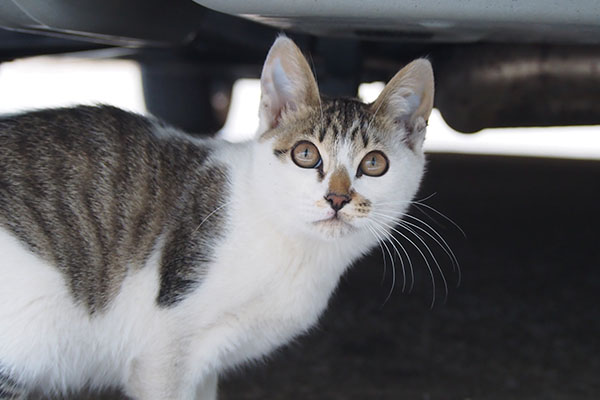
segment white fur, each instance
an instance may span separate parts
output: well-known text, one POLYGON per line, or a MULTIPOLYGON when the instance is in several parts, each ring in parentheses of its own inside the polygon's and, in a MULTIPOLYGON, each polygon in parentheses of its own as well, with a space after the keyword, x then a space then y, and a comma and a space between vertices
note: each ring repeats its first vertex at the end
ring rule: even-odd
POLYGON ((0 359, 4 366, 9 367, 26 382, 34 383, 45 391, 60 392, 79 389, 88 383, 93 387, 125 384, 126 371, 133 357, 141 348, 151 345, 152 338, 145 335, 146 330, 155 328, 158 313, 154 304, 158 288, 157 261, 158 251, 149 261, 148 266, 126 278, 123 289, 107 312, 98 316, 90 317, 85 309, 75 304, 61 275, 55 267, 47 265, 26 249, 6 231, 0 228, 0 277, 0 359))
MULTIPOLYGON (((223 371, 264 356, 314 325, 324 309, 341 276, 349 265, 377 244, 368 217, 360 214, 352 201, 338 212, 344 225, 326 221, 334 213, 325 199, 332 171, 343 167, 350 177, 352 190, 371 202, 373 211, 395 218, 400 217, 416 192, 423 173, 424 159, 420 144, 411 151, 400 139, 407 132, 397 132, 397 139, 386 144, 385 152, 390 162, 389 172, 379 177, 356 177, 355 173, 364 154, 354 154, 350 143, 340 142, 332 155, 320 147, 325 177, 321 182, 316 178, 316 170, 300 168, 289 160, 283 161, 273 155, 273 144, 268 140, 234 144, 211 140, 214 160, 227 166, 231 174, 231 195, 224 207, 227 211, 225 237, 214 250, 216 256, 199 288, 174 307, 158 308, 156 301, 159 285, 159 265, 162 249, 161 240, 144 266, 132 266, 118 295, 107 309, 91 316, 84 307, 75 303, 59 270, 34 255, 6 230, 0 228, 0 363, 23 382, 47 393, 75 391, 87 385, 96 388, 111 386, 124 387, 128 395, 136 399, 215 399, 217 389, 217 376, 223 371)), ((276 62, 274 75, 267 66, 264 73, 272 84, 263 95, 261 129, 268 125, 264 120, 272 116, 274 100, 280 94, 267 91, 287 89, 288 77, 276 62)), ((163 129, 156 134, 165 140, 182 140, 183 136, 171 129, 163 129)), ((412 110, 417 100, 409 97, 402 106, 412 110)), ((289 40, 280 38, 278 47, 294 45, 289 40)), ((299 65, 308 70, 307 62, 295 63, 291 60, 292 70, 299 65)), ((379 225, 379 235, 385 235, 389 229, 379 225)), ((310 76, 306 72, 290 76, 310 76)))
MULTIPOLYGON (((278 165, 269 143, 252 142, 238 145, 221 143, 215 157, 232 168, 232 191, 226 239, 216 250, 216 261, 198 290, 176 307, 164 309, 157 307, 159 247, 143 268, 133 268, 118 296, 107 311, 91 317, 83 307, 75 304, 58 270, 35 256, 5 230, 0 231, 0 361, 28 382, 45 391, 64 392, 82 387, 125 386, 129 394, 140 399, 174 399, 213 398, 216 390, 216 374, 249 360, 261 357, 313 326, 324 309, 341 275, 350 264, 376 244, 374 237, 364 228, 332 240, 323 232, 313 228, 312 221, 327 215, 328 211, 316 203, 325 192, 327 179, 320 183, 307 171, 292 164, 278 165)), ((402 164, 404 168, 393 168, 382 178, 354 181, 355 189, 382 201, 398 199, 398 210, 403 211, 417 187, 423 162, 407 149, 390 155, 390 162, 402 164), (412 182, 397 183, 412 175, 412 182)), ((347 168, 355 168, 346 157, 347 168)))

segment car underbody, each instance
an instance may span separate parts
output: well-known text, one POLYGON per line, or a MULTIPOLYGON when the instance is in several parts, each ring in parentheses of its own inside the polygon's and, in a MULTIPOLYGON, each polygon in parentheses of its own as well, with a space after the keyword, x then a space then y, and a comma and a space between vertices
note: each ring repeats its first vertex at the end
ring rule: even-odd
POLYGON ((229 96, 235 79, 258 77, 265 54, 277 34, 284 32, 292 37, 311 58, 321 89, 328 95, 355 96, 360 82, 386 81, 403 65, 415 58, 425 56, 432 61, 436 75, 436 105, 449 125, 459 131, 468 133, 491 127, 587 125, 600 123, 600 22, 600 5, 592 0, 579 0, 575 4, 560 2, 529 2, 522 4, 509 1, 490 2, 479 0, 467 3, 420 1, 343 2, 282 1, 142 0, 120 1, 13 0, 0 4, 0 26, 8 30, 0 33, 0 57, 4 60, 33 55, 110 48, 116 51, 99 53, 101 57, 112 56, 136 60, 142 67, 146 100, 150 111, 190 131, 203 133, 215 131, 223 124, 227 109, 216 109, 209 99, 217 92, 229 96), (201 105, 195 116, 177 111, 184 102, 201 105))

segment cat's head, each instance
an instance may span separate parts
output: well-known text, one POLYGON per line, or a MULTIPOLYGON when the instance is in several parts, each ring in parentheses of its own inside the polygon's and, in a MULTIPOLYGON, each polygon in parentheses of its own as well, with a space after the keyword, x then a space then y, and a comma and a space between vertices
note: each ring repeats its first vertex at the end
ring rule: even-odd
POLYGON ((394 76, 377 99, 371 105, 352 99, 329 99, 321 97, 309 65, 297 46, 289 38, 281 37, 276 40, 267 57, 261 77, 262 93, 260 111, 258 171, 261 191, 272 215, 288 229, 295 229, 319 238, 334 239, 357 233, 363 233, 372 236, 383 235, 406 210, 417 190, 423 174, 425 161, 422 148, 428 118, 433 106, 433 75, 430 63, 423 59, 413 61, 394 76))

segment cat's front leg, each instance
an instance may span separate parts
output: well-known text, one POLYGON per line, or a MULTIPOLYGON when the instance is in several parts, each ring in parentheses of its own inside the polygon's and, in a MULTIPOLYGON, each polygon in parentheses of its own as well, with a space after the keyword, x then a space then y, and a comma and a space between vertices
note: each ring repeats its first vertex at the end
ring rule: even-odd
POLYGON ((210 372, 205 374, 198 383, 198 376, 193 377, 189 374, 184 357, 168 356, 164 354, 139 358, 133 362, 126 388, 126 394, 136 400, 217 400, 218 377, 216 372, 210 372))
POLYGON ((183 367, 181 362, 171 357, 167 357, 163 356, 145 357, 137 359, 132 364, 130 376, 126 385, 126 394, 136 400, 196 400, 196 385, 185 379, 187 375, 183 367))
POLYGON ((207 375, 198 386, 196 393, 196 400, 216 400, 217 398, 218 380, 218 376, 216 372, 212 372, 207 375))

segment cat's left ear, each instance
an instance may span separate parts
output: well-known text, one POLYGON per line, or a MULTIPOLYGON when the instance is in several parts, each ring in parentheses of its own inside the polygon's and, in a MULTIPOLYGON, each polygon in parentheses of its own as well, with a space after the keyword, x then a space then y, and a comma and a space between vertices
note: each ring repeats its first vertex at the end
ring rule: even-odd
POLYGON ((379 96, 371 106, 373 112, 390 119, 397 125, 407 131, 408 141, 411 145, 421 144, 423 140, 426 126, 433 107, 434 93, 434 78, 431 63, 425 59, 417 59, 406 66, 391 79, 379 96))
POLYGON ((278 125, 283 112, 292 112, 304 106, 318 107, 319 101, 318 87, 308 63, 298 47, 288 38, 280 35, 274 43, 269 52, 262 71, 261 80, 261 99, 259 115, 260 121, 259 134, 278 125))

